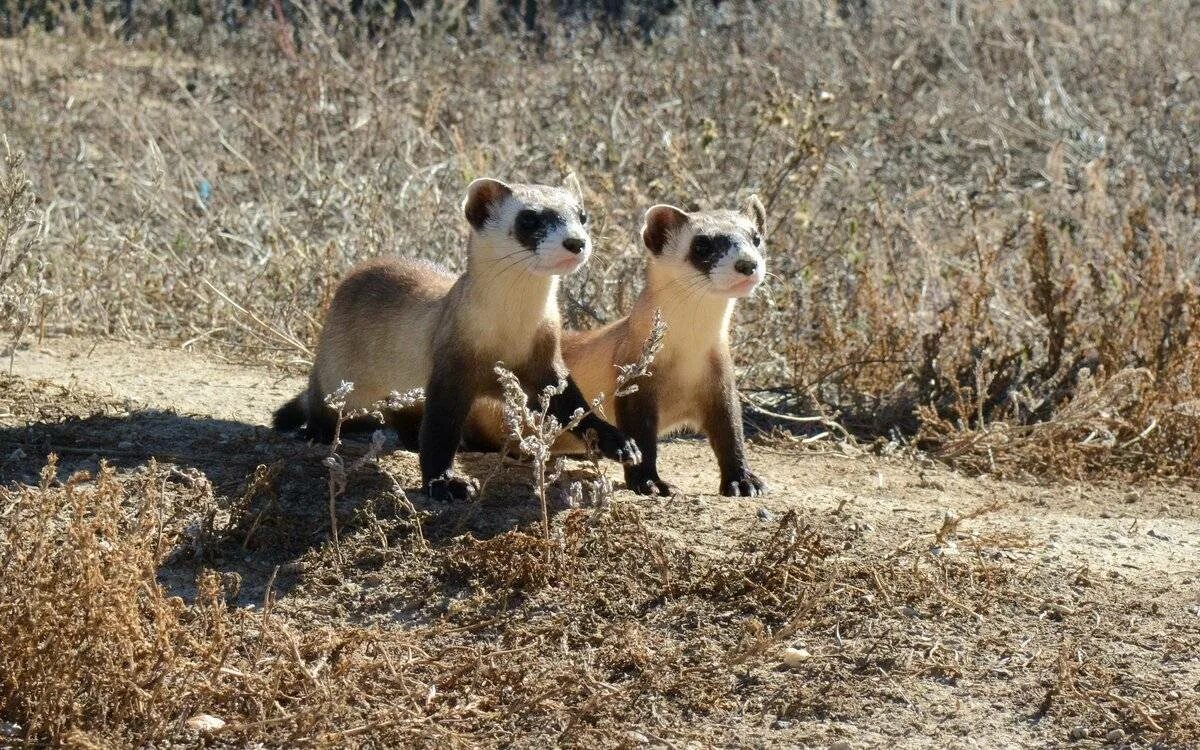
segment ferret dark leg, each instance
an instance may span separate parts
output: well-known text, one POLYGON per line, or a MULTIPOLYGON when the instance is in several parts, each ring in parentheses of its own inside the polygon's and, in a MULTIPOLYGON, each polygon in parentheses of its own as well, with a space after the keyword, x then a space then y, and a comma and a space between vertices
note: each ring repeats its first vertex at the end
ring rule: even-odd
MULTIPOLYGON (((557 329, 547 328, 539 332, 529 361, 514 372, 527 390, 530 410, 541 410, 539 394, 547 386, 557 386, 561 380, 567 383, 564 391, 551 397, 548 410, 560 424, 568 424, 578 408, 588 412, 591 408, 565 366, 560 353, 557 329)), ((588 413, 571 432, 587 441, 587 433, 594 433, 596 446, 605 457, 627 465, 635 465, 641 461, 641 454, 637 443, 597 415, 588 413)))
POLYGON ((658 415, 657 400, 652 385, 640 382, 637 392, 617 398, 614 407, 617 424, 637 444, 641 454, 641 463, 635 466, 626 466, 624 470, 625 480, 628 488, 638 494, 669 496, 676 494, 677 490, 662 480, 657 471, 656 461, 658 429, 658 415))
POLYGON ((420 430, 423 417, 423 409, 419 406, 402 409, 390 410, 385 413, 387 421, 396 431, 400 447, 407 451, 414 452, 419 451, 420 430))
POLYGON ((717 380, 706 407, 703 426, 717 459, 720 472, 720 494, 727 496, 754 496, 766 494, 768 486, 750 471, 745 457, 744 432, 739 398, 728 357, 714 356, 714 372, 717 380))
POLYGON ((307 409, 307 421, 302 433, 307 438, 316 442, 327 443, 332 442, 336 424, 336 414, 329 406, 325 404, 323 398, 315 393, 314 389, 310 388, 307 395, 308 400, 307 409))
POLYGON ((420 463, 424 490, 434 500, 467 499, 477 493, 477 486, 470 478, 457 475, 453 470, 453 460, 462 438, 464 425, 477 390, 472 366, 454 358, 435 369, 426 388, 424 410, 419 433, 420 463))
MULTIPOLYGON (((332 442, 337 426, 337 412, 324 403, 323 397, 309 396, 307 406, 307 423, 302 432, 305 437, 316 442, 327 443, 332 442)), ((369 432, 382 428, 383 424, 371 414, 343 419, 339 435, 346 436, 356 433, 369 432)))
MULTIPOLYGON (((596 446, 605 457, 630 466, 640 463, 643 453, 638 442, 594 413, 586 413, 572 432, 586 441, 589 433, 594 434, 596 446)), ((572 378, 567 376, 565 390, 550 399, 550 412, 561 425, 569 422, 578 408, 587 412, 592 408, 572 378)), ((530 401, 537 400, 535 395, 530 401)), ((539 404, 532 408, 541 408, 539 404)))

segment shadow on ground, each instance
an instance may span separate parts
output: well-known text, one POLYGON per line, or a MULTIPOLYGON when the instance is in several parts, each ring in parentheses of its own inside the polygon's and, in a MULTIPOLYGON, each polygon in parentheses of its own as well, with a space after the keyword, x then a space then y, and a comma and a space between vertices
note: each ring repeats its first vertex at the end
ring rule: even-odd
MULTIPOLYGON (((163 501, 171 505, 174 519, 189 530, 160 570, 160 580, 172 594, 193 599, 196 575, 203 567, 220 572, 230 583, 231 601, 244 605, 262 602, 268 586, 278 595, 286 594, 297 582, 307 556, 330 541, 328 446, 311 445, 262 427, 241 422, 158 410, 138 410, 125 413, 72 416, 20 426, 0 425, 0 482, 34 485, 51 452, 59 456, 57 478, 61 483, 80 470, 95 473, 103 460, 124 478, 148 471, 153 460, 161 468, 163 501)), ((358 533, 385 533, 399 537, 415 532, 415 526, 397 520, 420 518, 420 532, 429 543, 440 545, 466 532, 483 539, 540 520, 540 506, 532 496, 527 466, 503 465, 497 455, 462 454, 463 470, 488 482, 483 500, 476 503, 435 503, 420 494, 416 455, 398 450, 390 436, 379 466, 366 465, 351 473, 345 491, 336 502, 339 532, 343 540, 358 533)), ((341 452, 348 464, 365 453, 369 444, 363 438, 349 437, 341 452)))

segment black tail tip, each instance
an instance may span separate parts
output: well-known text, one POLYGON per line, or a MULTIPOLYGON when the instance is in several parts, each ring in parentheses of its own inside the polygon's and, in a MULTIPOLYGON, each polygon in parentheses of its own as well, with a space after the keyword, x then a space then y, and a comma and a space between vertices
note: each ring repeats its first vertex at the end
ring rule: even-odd
POLYGON ((284 404, 274 413, 272 423, 275 430, 282 432, 292 431, 299 428, 305 423, 307 416, 302 401, 302 396, 297 396, 284 404))

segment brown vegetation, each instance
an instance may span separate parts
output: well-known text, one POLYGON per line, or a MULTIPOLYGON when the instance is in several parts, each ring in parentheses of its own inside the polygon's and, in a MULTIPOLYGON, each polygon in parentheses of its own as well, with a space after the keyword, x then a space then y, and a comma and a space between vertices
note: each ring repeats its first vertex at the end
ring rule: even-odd
MULTIPOLYGON (((1200 15, 1185 3, 932 2, 842 3, 790 0, 681 11, 663 21, 653 42, 608 28, 565 24, 536 38, 422 21, 370 37, 351 26, 308 27, 297 49, 270 16, 227 38, 213 25, 121 41, 94 27, 0 40, 0 319, 8 342, 67 333, 170 345, 243 364, 302 370, 336 282, 353 261, 387 251, 462 263, 461 189, 479 174, 548 182, 575 172, 585 189, 599 255, 563 289, 568 323, 587 327, 628 310, 643 276, 638 221, 653 202, 727 206, 753 190, 767 205, 770 279, 763 294, 740 305, 733 335, 750 420, 766 430, 822 424, 889 455, 931 456, 971 474, 1050 480, 1195 481, 1200 467, 1200 155, 1200 15)), ((1200 743, 1194 667, 1200 632, 1178 586, 1020 556, 1021 534, 968 531, 1000 508, 994 499, 944 521, 872 535, 844 509, 798 514, 612 498, 611 485, 565 470, 534 516, 526 466, 515 481, 494 461, 487 507, 435 509, 402 488, 415 473, 410 456, 332 456, 255 431, 175 417, 170 427, 97 395, 4 377, 0 402, 0 742, 117 746, 206 742, 225 746, 738 745, 762 742, 897 741, 896 711, 925 736, 995 731, 1028 743, 1188 747, 1200 743), (813 652, 781 667, 782 648, 796 643, 813 652), (704 536, 695 518, 717 518, 719 544, 704 536), (992 704, 1020 713, 1000 727, 992 704), (584 507, 553 508, 557 490, 584 507)), ((785 502, 818 504, 794 485, 785 502)))
POLYGON ((212 36, 128 45, 101 36, 60 41, 34 35, 6 42, 2 72, 9 89, 0 117, 9 147, 25 153, 37 196, 47 278, 57 294, 37 315, 46 328, 207 346, 241 361, 297 362, 315 337, 321 304, 349 263, 377 252, 401 252, 461 263, 460 193, 468 179, 484 173, 547 181, 576 171, 594 210, 601 257, 566 287, 566 311, 574 326, 611 319, 628 306, 641 279, 640 213, 653 202, 725 206, 752 189, 762 194, 769 212, 772 283, 741 312, 735 336, 745 384, 776 411, 827 410, 861 435, 918 434, 921 445, 967 466, 1019 471, 1021 446, 1036 434, 1063 448, 1037 468, 1075 477, 1098 471, 1187 474, 1197 465, 1196 230, 1200 165, 1195 150, 1199 79, 1194 11, 1171 3, 1142 11, 1030 1, 1017 3, 904 4, 844 20, 815 3, 740 4, 716 15, 678 15, 649 47, 592 27, 562 28, 537 45, 505 33, 436 37, 427 25, 403 26, 376 44, 310 29, 299 58, 281 56, 270 22, 216 45, 212 36), (1075 398, 1131 367, 1144 373, 1127 397, 1066 429, 1040 430, 1075 398))
MULTIPOLYGON (((656 529, 632 503, 560 513, 551 541, 534 531, 510 530, 488 538, 423 539, 405 519, 360 515, 343 536, 341 564, 328 546, 301 558, 306 583, 279 602, 273 572, 258 606, 237 606, 241 578, 204 570, 188 602, 165 591, 158 567, 178 568, 196 541, 186 522, 197 507, 213 504, 212 485, 153 463, 126 477, 107 467, 58 482, 53 460, 39 485, 4 491, 5 522, 0 539, 0 636, 0 711, 32 737, 55 737, 83 746, 192 742, 201 733, 219 745, 322 746, 413 744, 424 746, 639 744, 639 734, 661 743, 740 744, 815 713, 836 721, 858 721, 894 701, 893 710, 914 711, 906 690, 962 680, 1004 686, 1016 671, 1042 674, 1041 692, 1027 697, 1030 727, 1049 717, 1060 739, 1076 726, 1098 739, 1116 730, 1141 744, 1180 748, 1200 737, 1196 696, 1180 695, 1166 676, 1128 668, 1129 655, 1095 631, 1093 619, 1119 621, 1126 615, 1107 597, 1110 584, 1081 575, 1048 594, 990 555, 930 556, 919 538, 888 550, 827 518, 805 525, 793 513, 728 529, 741 539, 721 554, 703 550, 656 529), (782 647, 799 641, 814 651, 789 668, 781 665, 782 647), (218 730, 197 728, 205 715, 225 722, 218 730)), ((1127 622, 1139 641, 1183 657, 1198 644, 1196 629, 1164 630, 1146 618, 1127 622)), ((937 534, 939 548, 958 538, 986 550, 1020 543, 972 535, 957 527, 937 534)), ((208 542, 231 551, 243 543, 245 528, 231 518, 208 542)), ((274 519, 264 544, 277 544, 295 504, 274 519)), ((315 481, 308 497, 318 509, 321 487, 315 481)), ((978 717, 954 724, 968 736, 978 717)))

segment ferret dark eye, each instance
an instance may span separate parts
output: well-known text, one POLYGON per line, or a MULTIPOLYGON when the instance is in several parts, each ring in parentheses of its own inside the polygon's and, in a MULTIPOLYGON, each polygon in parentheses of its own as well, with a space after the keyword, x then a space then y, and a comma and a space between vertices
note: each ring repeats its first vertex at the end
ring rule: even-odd
POLYGON ((692 245, 692 253, 696 256, 701 258, 706 257, 712 254, 714 250, 714 245, 708 237, 700 236, 694 239, 692 245))
POLYGON ((579 214, 579 219, 581 224, 586 225, 588 221, 588 215, 585 211, 581 210, 579 214))
POLYGON ((519 229, 527 231, 536 230, 540 223, 540 217, 535 211, 529 210, 524 210, 519 213, 516 218, 516 224, 519 229))
POLYGON ((752 235, 752 242, 755 247, 761 246, 762 239, 761 235, 757 232, 752 235))

